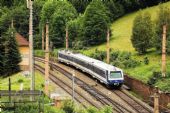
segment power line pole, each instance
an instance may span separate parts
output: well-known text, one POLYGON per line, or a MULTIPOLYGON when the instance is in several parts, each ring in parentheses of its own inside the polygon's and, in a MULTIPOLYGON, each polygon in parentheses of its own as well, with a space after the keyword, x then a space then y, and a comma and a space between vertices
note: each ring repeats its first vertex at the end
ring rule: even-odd
POLYGON ((167 26, 165 25, 163 25, 163 29, 162 42, 162 76, 165 77, 166 75, 166 34, 167 26))
POLYGON ((46 26, 46 44, 45 57, 45 92, 48 96, 48 90, 49 90, 48 86, 49 88, 49 24, 47 21, 46 26))
POLYGON ((42 50, 44 50, 44 25, 42 28, 42 50))
POLYGON ((107 33, 107 62, 109 65, 110 61, 110 30, 108 28, 107 33))
POLYGON ((66 28, 66 49, 67 51, 69 46, 68 41, 68 25, 66 28))
POLYGON ((35 82, 34 69, 34 65, 33 50, 33 8, 32 4, 33 6, 33 1, 31 0, 27 0, 27 9, 28 7, 30 11, 29 24, 29 50, 30 48, 29 53, 29 65, 30 69, 31 81, 31 90, 34 90, 35 88, 35 82))

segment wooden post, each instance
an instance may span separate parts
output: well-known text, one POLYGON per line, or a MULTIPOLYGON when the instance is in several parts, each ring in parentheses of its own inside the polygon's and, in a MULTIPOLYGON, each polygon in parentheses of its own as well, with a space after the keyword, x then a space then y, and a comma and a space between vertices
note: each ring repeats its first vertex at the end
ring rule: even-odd
POLYGON ((154 87, 156 88, 155 91, 154 96, 153 94, 154 100, 154 113, 159 113, 159 98, 158 91, 158 87, 154 87))
POLYGON ((109 65, 110 61, 110 32, 108 28, 107 33, 107 62, 109 65))
POLYGON ((162 76, 165 77, 166 75, 166 25, 163 25, 163 29, 162 42, 162 76))
POLYGON ((42 28, 42 50, 44 50, 44 25, 42 28))
POLYGON ((154 113, 159 113, 159 97, 155 92, 154 97, 154 113))
POLYGON ((34 65, 33 50, 33 8, 32 4, 33 6, 33 1, 31 0, 27 0, 27 6, 30 6, 28 7, 30 11, 29 24, 29 65, 30 69, 31 83, 31 90, 34 90, 35 88, 35 82, 34 69, 34 65))
POLYGON ((68 27, 66 27, 66 49, 67 51, 69 46, 68 41, 68 27))
POLYGON ((46 26, 46 45, 45 58, 45 92, 47 96, 48 94, 48 92, 49 88, 48 90, 49 84, 49 24, 47 21, 46 26))
POLYGON ((9 76, 9 102, 11 102, 11 80, 9 76))

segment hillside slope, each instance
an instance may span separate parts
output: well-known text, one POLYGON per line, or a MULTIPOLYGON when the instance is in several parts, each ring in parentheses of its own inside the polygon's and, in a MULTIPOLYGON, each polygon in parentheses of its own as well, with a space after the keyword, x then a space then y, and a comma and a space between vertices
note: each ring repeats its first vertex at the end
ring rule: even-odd
MULTIPOLYGON (((112 23, 111 30, 112 28, 112 36, 111 38, 110 45, 113 50, 126 51, 130 52, 133 54, 133 58, 138 60, 139 61, 143 62, 144 58, 144 57, 148 57, 149 61, 149 65, 146 65, 143 63, 139 66, 135 68, 123 69, 125 73, 129 74, 128 75, 143 81, 143 82, 147 83, 153 75, 152 73, 157 71, 161 71, 161 55, 160 55, 153 51, 145 55, 141 55, 139 56, 133 47, 130 40, 132 32, 133 21, 137 14, 141 13, 148 12, 151 14, 152 20, 155 20, 157 16, 157 11, 158 13, 159 9, 160 5, 148 8, 138 11, 127 15, 123 17, 112 23)), ((170 91, 170 88, 168 88, 168 83, 170 83, 170 79, 169 77, 165 80, 167 81, 158 80, 155 84, 163 90, 166 90, 170 91)), ((97 47, 100 50, 106 50, 106 44, 101 44, 103 45, 96 46, 82 52, 87 55, 94 53, 94 51, 97 47)), ((170 56, 167 56, 167 70, 169 74, 170 72, 170 63, 170 56)), ((170 2, 169 2, 162 4, 165 6, 170 7, 170 2)))
MULTIPOLYGON (((126 51, 133 52, 135 51, 133 47, 132 46, 130 39, 132 33, 132 29, 133 21, 137 14, 141 13, 148 12, 151 14, 152 18, 152 20, 155 20, 157 16, 157 12, 159 11, 159 4, 158 6, 150 7, 143 10, 137 11, 133 13, 126 15, 112 23, 111 28, 112 32, 111 43, 110 41, 111 48, 115 49, 116 50, 126 51)), ((93 47, 89 50, 84 53, 86 53, 90 52, 91 54, 91 51, 95 50, 95 48, 97 48, 101 50, 105 50, 106 46, 106 44, 101 44, 103 45, 93 47)), ((170 2, 169 2, 162 4, 165 6, 170 7, 170 2)))

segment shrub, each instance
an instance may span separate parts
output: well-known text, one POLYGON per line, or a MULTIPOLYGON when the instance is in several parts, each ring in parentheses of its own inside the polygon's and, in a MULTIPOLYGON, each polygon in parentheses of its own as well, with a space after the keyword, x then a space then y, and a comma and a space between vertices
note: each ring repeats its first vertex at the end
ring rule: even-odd
POLYGON ((162 75, 161 72, 158 72, 154 71, 152 75, 152 76, 147 83, 149 85, 153 86, 162 75))
POLYGON ((111 56, 110 60, 112 65, 123 68, 133 68, 141 64, 140 63, 140 62, 134 59, 133 60, 131 56, 133 55, 129 52, 125 52, 115 51, 111 51, 111 56))
POLYGON ((149 60, 148 57, 144 57, 144 64, 148 65, 149 64, 149 60))
POLYGON ((106 52, 104 51, 100 51, 97 49, 96 48, 95 52, 90 55, 92 58, 97 59, 103 61, 106 57, 106 52))
POLYGON ((19 79, 18 82, 19 83, 23 83, 24 82, 23 79, 19 79))
POLYGON ((60 108, 64 111, 66 112, 64 113, 74 113, 75 109, 75 105, 73 101, 70 100, 68 101, 69 100, 63 102, 63 106, 60 108))

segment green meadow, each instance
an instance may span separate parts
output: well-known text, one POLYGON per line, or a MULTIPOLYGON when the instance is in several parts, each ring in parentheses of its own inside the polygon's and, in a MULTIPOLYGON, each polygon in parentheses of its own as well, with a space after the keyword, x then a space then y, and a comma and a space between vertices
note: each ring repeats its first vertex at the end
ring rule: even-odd
MULTIPOLYGON (((142 62, 144 59, 144 57, 148 57, 149 60, 149 64, 147 65, 141 63, 141 65, 136 67, 136 68, 123 69, 125 73, 146 83, 147 83, 150 78, 152 78, 152 73, 155 71, 161 71, 161 55, 156 53, 154 50, 154 48, 150 50, 147 54, 143 55, 138 55, 134 48, 133 48, 130 38, 131 40, 133 22, 134 18, 140 13, 149 12, 151 15, 153 21, 155 21, 156 20, 160 5, 157 6, 151 7, 141 10, 126 15, 112 23, 111 27, 112 33, 110 42, 110 46, 113 50, 118 51, 116 50, 130 52, 134 55, 132 57, 142 62)), ((105 51, 106 49, 106 43, 105 43, 98 46, 91 47, 90 49, 81 51, 85 54, 88 55, 89 55, 94 52, 96 48, 99 50, 101 50, 105 51)), ((165 79, 167 80, 158 80, 156 84, 155 84, 163 90, 167 90, 170 91, 170 88, 167 88, 170 81, 169 77, 165 79)), ((167 59, 167 73, 170 73, 170 57, 168 54, 167 59)), ((168 3, 161 4, 167 7, 170 7, 170 2, 166 2, 168 3)))

